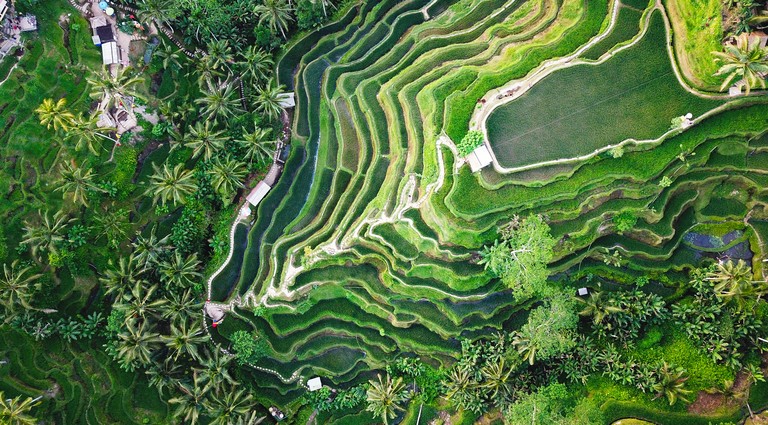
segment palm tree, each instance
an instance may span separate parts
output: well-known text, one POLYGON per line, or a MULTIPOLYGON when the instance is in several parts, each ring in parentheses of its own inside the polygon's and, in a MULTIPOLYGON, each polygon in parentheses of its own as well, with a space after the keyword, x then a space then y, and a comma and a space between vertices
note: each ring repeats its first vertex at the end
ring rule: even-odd
POLYGON ((57 245, 63 242, 67 225, 74 221, 74 219, 67 217, 63 211, 57 211, 52 218, 47 210, 41 217, 41 224, 35 224, 25 221, 24 232, 22 244, 31 245, 32 254, 37 255, 38 251, 47 251, 57 253, 57 245))
POLYGON ((233 158, 229 154, 223 159, 217 157, 213 160, 211 171, 211 184, 214 190, 224 198, 228 198, 238 188, 244 187, 242 181, 247 174, 247 169, 244 163, 233 158))
POLYGON ((199 314, 202 308, 202 303, 197 301, 194 294, 190 288, 182 292, 176 291, 170 292, 166 299, 167 303, 162 306, 160 310, 162 318, 173 321, 171 323, 181 323, 189 320, 195 315, 199 314))
POLYGON ((736 45, 728 44, 725 48, 725 52, 712 52, 722 64, 716 74, 718 76, 725 75, 726 77, 720 89, 723 90, 732 83, 735 79, 739 78, 743 79, 746 94, 749 94, 752 87, 757 86, 766 88, 765 74, 768 73, 768 48, 760 48, 760 41, 758 37, 750 37, 745 32, 736 38, 736 45))
POLYGON ((263 0, 263 4, 257 4, 254 8, 254 13, 258 16, 259 24, 261 25, 265 24, 274 31, 279 30, 283 38, 286 39, 285 30, 289 22, 294 19, 291 15, 292 9, 290 5, 283 0, 263 0))
POLYGON ((166 345, 175 354, 173 358, 175 362, 181 354, 187 354, 198 361, 200 357, 197 347, 208 340, 208 336, 203 333, 201 328, 199 322, 195 321, 192 325, 188 327, 188 322, 181 322, 178 326, 174 323, 171 324, 171 331, 169 336, 162 337, 166 345))
POLYGON ((278 85, 273 76, 264 86, 259 88, 255 100, 256 106, 256 110, 273 120, 277 119, 281 114, 283 109, 281 105, 281 101, 280 96, 284 88, 282 85, 278 85))
POLYGON ((219 68, 219 64, 215 57, 208 54, 204 54, 198 58, 195 64, 195 68, 198 78, 198 82, 201 87, 203 86, 205 82, 209 81, 222 76, 223 75, 219 68))
POLYGON ((215 121, 213 122, 206 120, 197 122, 190 129, 190 131, 184 143, 184 146, 193 149, 193 157, 196 158, 202 154, 206 161, 211 159, 215 153, 217 153, 224 148, 224 143, 227 139, 224 131, 216 131, 212 129, 217 125, 215 121))
POLYGON ((28 396, 22 400, 21 396, 8 399, 2 390, 0 392, 0 423, 10 425, 33 425, 38 423, 37 419, 28 414, 32 408, 39 404, 40 397, 34 399, 28 396))
POLYGON ((123 369, 133 371, 138 366, 145 366, 151 363, 151 356, 153 351, 161 344, 162 340, 158 334, 149 331, 149 325, 147 321, 138 322, 134 319, 126 322, 126 327, 118 335, 118 361, 123 369))
POLYGON ((213 120, 220 118, 227 119, 239 113, 243 112, 240 106, 240 99, 236 97, 235 85, 230 83, 228 80, 215 84, 210 80, 206 80, 207 88, 203 90, 201 97, 196 99, 195 103, 202 106, 201 112, 206 119, 213 120))
POLYGON ((208 404, 211 411, 211 416, 213 419, 209 425, 230 425, 238 418, 248 413, 254 407, 254 401, 252 395, 248 393, 243 389, 237 391, 231 389, 225 392, 223 396, 219 397, 215 397, 208 404))
POLYGON ((225 67, 234 60, 231 48, 228 41, 224 39, 209 42, 207 46, 207 52, 213 62, 214 69, 220 69, 225 67))
POLYGON ((234 425, 258 425, 262 423, 266 418, 265 416, 259 416, 257 412, 251 411, 239 417, 235 423, 234 421, 234 425))
POLYGON ((600 324, 605 318, 614 313, 621 312, 621 308, 615 305, 611 304, 611 300, 604 297, 602 292, 595 291, 590 293, 589 297, 585 299, 578 297, 575 299, 585 305, 583 309, 579 314, 583 316, 592 316, 594 325, 600 324))
POLYGON ((63 162, 60 167, 61 180, 55 190, 63 192, 71 197, 73 203, 82 205, 88 208, 88 191, 98 192, 103 190, 94 183, 94 174, 91 168, 83 167, 77 167, 71 162, 63 162))
POLYGON ((148 236, 146 237, 139 233, 136 237, 135 241, 131 244, 133 248, 133 253, 138 264, 143 268, 147 268, 159 264, 161 256, 170 248, 169 242, 170 234, 160 239, 157 238, 156 233, 157 226, 153 226, 148 236))
POLYGON ((100 72, 96 75, 92 77, 86 77, 91 87, 90 97, 94 99, 104 99, 106 103, 103 109, 107 110, 112 106, 121 102, 123 97, 129 96, 142 98, 142 97, 135 89, 144 81, 140 74, 133 75, 132 71, 130 67, 120 68, 114 75, 106 68, 102 68, 100 72))
POLYGON ((652 386, 653 390, 657 392, 656 399, 665 395, 670 405, 674 405, 678 399, 686 403, 690 402, 684 397, 693 391, 685 389, 685 382, 689 379, 685 374, 685 370, 679 367, 674 368, 664 362, 659 371, 659 381, 652 386))
POLYGON ((180 252, 176 251, 168 260, 160 262, 158 269, 160 276, 161 282, 172 285, 178 288, 187 288, 191 286, 203 276, 197 270, 200 264, 196 253, 184 257, 180 252))
POLYGON ((163 206, 168 202, 175 204, 182 204, 186 203, 186 199, 194 193, 198 187, 194 180, 194 176, 191 170, 184 170, 184 164, 177 164, 173 169, 169 169, 168 164, 164 163, 162 169, 153 163, 154 174, 149 177, 149 186, 144 194, 153 196, 153 203, 157 204, 159 200, 163 206))
POLYGON ((271 73, 274 63, 270 55, 255 45, 251 45, 245 52, 243 55, 243 61, 239 63, 244 77, 250 80, 252 84, 258 83, 265 80, 271 73))
POLYGON ((193 371, 193 377, 192 382, 179 382, 179 389, 181 394, 168 400, 169 403, 179 405, 172 414, 175 419, 185 424, 194 425, 198 423, 203 405, 207 392, 207 387, 203 386, 197 371, 193 371))
POLYGON ((157 285, 148 286, 145 282, 137 281, 131 290, 130 295, 130 299, 127 304, 119 304, 119 307, 126 311, 126 321, 131 321, 137 319, 141 319, 143 323, 151 316, 160 317, 162 308, 168 301, 163 298, 153 299, 154 294, 158 287, 157 285))
POLYGON ((147 22, 155 21, 159 25, 167 22, 175 18, 179 15, 179 10, 173 2, 169 2, 165 0, 140 0, 137 2, 138 16, 142 21, 147 22))
POLYGON ((95 147, 100 137, 101 138, 117 143, 117 140, 104 134, 106 132, 116 131, 114 128, 104 127, 98 127, 98 117, 95 115, 86 116, 80 114, 71 120, 71 126, 68 130, 66 138, 76 140, 75 149, 78 152, 87 147, 94 155, 98 155, 98 151, 95 147))
POLYGON ((148 377, 149 385, 156 387, 157 390, 160 397, 163 398, 163 393, 165 388, 170 388, 170 384, 179 381, 183 375, 183 370, 180 364, 167 358, 162 362, 155 362, 145 372, 148 377))
POLYGON ((384 381, 380 375, 378 375, 378 381, 374 380, 369 381, 369 387, 367 391, 367 405, 366 410, 371 412, 376 416, 381 417, 385 425, 388 425, 388 420, 395 417, 397 411, 401 411, 404 409, 399 404, 406 400, 405 388, 402 377, 398 377, 394 382, 388 373, 384 381))
POLYGON ((201 381, 205 382, 206 390, 210 390, 216 394, 220 394, 223 388, 224 384, 228 384, 232 386, 239 385, 229 374, 229 365, 234 357, 225 355, 221 355, 218 349, 206 350, 206 356, 199 362, 203 368, 198 370, 202 376, 201 381))
POLYGON ((117 247, 121 243, 126 240, 127 236, 128 219, 129 213, 126 209, 120 209, 116 211, 103 211, 94 217, 94 227, 97 232, 97 239, 104 237, 110 245, 117 247))
POLYGON ((32 267, 19 267, 19 263, 17 259, 9 267, 8 264, 3 264, 3 274, 0 278, 0 303, 8 313, 13 313, 18 305, 27 309, 31 308, 30 302, 35 288, 35 281, 42 275, 29 273, 32 267))
POLYGON ((743 310, 749 300, 758 300, 768 292, 768 284, 764 281, 753 281, 751 269, 744 260, 738 260, 737 264, 730 260, 727 261, 718 263, 716 270, 708 273, 706 280, 714 282, 714 291, 718 298, 722 299, 725 303, 736 302, 738 311, 743 310))
POLYGON ((154 54, 162 60, 161 65, 163 69, 169 69, 173 71, 179 70, 182 66, 181 61, 182 55, 177 47, 171 43, 166 42, 164 38, 160 46, 154 54))
POLYGON ((66 109, 66 104, 67 102, 65 98, 61 98, 54 103, 53 99, 47 98, 42 103, 35 111, 38 115, 40 119, 40 123, 50 129, 52 126, 55 131, 62 130, 66 131, 71 127, 74 115, 66 109))
POLYGON ((518 352, 524 360, 528 360, 529 364, 533 365, 535 361, 535 357, 539 347, 537 345, 530 337, 523 334, 519 332, 515 332, 513 339, 513 345, 517 347, 518 352))
POLYGON ((106 295, 115 294, 117 300, 130 299, 131 290, 136 282, 140 281, 140 276, 144 270, 139 266, 139 262, 132 255, 127 257, 121 257, 118 261, 117 267, 114 267, 110 259, 110 267, 105 270, 103 276, 99 278, 100 283, 106 287, 106 295))
POLYGON ((483 378, 480 388, 486 390, 490 399, 496 401, 497 406, 501 404, 500 401, 507 401, 511 398, 510 378, 513 368, 509 367, 505 365, 505 361, 502 357, 500 361, 487 364, 480 371, 483 378))
POLYGON ((255 128, 254 132, 245 132, 240 140, 236 141, 245 148, 245 158, 253 163, 259 163, 273 156, 276 145, 276 140, 269 138, 270 131, 260 128, 255 128))

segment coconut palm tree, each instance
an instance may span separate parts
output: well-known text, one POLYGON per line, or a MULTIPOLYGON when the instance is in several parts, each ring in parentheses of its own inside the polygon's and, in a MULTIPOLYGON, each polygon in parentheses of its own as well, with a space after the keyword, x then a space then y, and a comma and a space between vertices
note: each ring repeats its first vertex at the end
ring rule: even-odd
POLYGON ((235 85, 230 83, 228 80, 215 84, 210 80, 206 81, 207 88, 202 90, 202 96, 196 99, 195 103, 201 106, 201 113, 206 119, 215 120, 221 118, 225 120, 239 113, 245 112, 240 107, 240 100, 236 95, 235 85))
POLYGON ((622 310, 619 306, 613 305, 612 302, 599 291, 595 291, 590 293, 589 297, 585 299, 578 297, 576 298, 578 302, 584 304, 584 308, 579 314, 583 316, 591 316, 593 319, 593 324, 596 325, 601 324, 603 320, 611 314, 621 312, 622 310))
POLYGON ((117 144, 117 140, 105 134, 117 130, 114 128, 98 126, 98 116, 94 115, 86 116, 80 114, 72 119, 70 128, 67 130, 66 139, 72 139, 76 141, 75 150, 80 151, 86 148, 95 155, 99 155, 96 147, 100 138, 109 140, 117 144))
POLYGON ((118 358, 121 368, 132 372, 137 367, 145 366, 151 363, 151 356, 153 351, 158 348, 162 341, 158 334, 150 331, 148 321, 127 320, 126 325, 118 335, 118 343, 117 350, 118 358))
POLYGON ((154 173, 149 177, 149 186, 145 192, 146 195, 152 195, 154 205, 159 202, 164 205, 168 202, 175 204, 182 204, 186 203, 186 199, 194 193, 198 187, 194 180, 194 176, 191 170, 184 170, 184 164, 178 164, 171 170, 165 162, 161 168, 153 164, 154 173))
POLYGON ((71 127, 74 115, 66 109, 66 104, 67 102, 65 98, 61 98, 55 102, 52 99, 48 98, 43 100, 42 104, 35 110, 39 117, 41 124, 46 126, 49 130, 52 126, 55 131, 62 130, 66 131, 71 127))
POLYGON ((24 232, 22 240, 22 244, 26 244, 31 246, 32 255, 37 255, 39 251, 46 251, 54 253, 58 252, 57 245, 63 242, 66 232, 68 224, 72 223, 74 219, 69 217, 62 211, 58 211, 51 217, 48 211, 40 216, 41 220, 40 224, 35 224, 25 221, 24 232))
POLYGON ((204 368, 197 370, 200 372, 201 380, 206 384, 206 389, 216 394, 220 394, 225 384, 232 386, 239 385, 229 374, 229 365, 234 357, 220 354, 217 348, 212 350, 206 350, 206 354, 199 363, 204 368))
POLYGON ((170 234, 160 239, 157 238, 156 233, 157 226, 153 226, 148 236, 146 237, 139 233, 131 244, 133 248, 133 254, 140 267, 145 268, 149 268, 158 265, 162 256, 170 247, 169 240, 170 234))
POLYGON ((243 61, 238 64, 244 77, 249 80, 252 84, 256 84, 266 80, 271 73, 274 66, 274 62, 269 54, 264 51, 256 45, 250 45, 243 55, 243 61))
POLYGON ((180 355, 187 354, 198 361, 200 357, 198 350, 198 345, 208 341, 208 336, 203 333, 197 320, 190 326, 187 324, 191 322, 182 322, 178 325, 172 322, 170 335, 161 337, 173 354, 173 361, 177 360, 180 355))
POLYGON ((22 399, 21 395, 14 398, 7 398, 3 391, 0 391, 0 423, 10 425, 33 425, 38 423, 38 420, 29 414, 32 408, 38 405, 40 401, 40 397, 34 399, 30 397, 22 399))
POLYGON ((143 323, 151 317, 160 317, 162 312, 162 308, 168 301, 163 298, 154 299, 154 294, 158 287, 157 285, 147 285, 146 282, 137 281, 131 289, 130 298, 126 304, 119 304, 115 307, 126 311, 126 321, 130 321, 140 319, 143 323))
POLYGON ((160 25, 176 18, 181 13, 175 3, 164 0, 140 0, 137 2, 138 14, 139 19, 145 22, 149 22, 153 21, 160 25))
POLYGON ((382 380, 381 374, 377 376, 378 380, 370 380, 367 392, 367 405, 366 410, 381 418, 385 425, 388 425, 388 421, 396 416, 397 411, 405 410, 399 405, 406 399, 405 388, 402 377, 392 380, 391 376, 387 373, 386 380, 382 380))
POLYGON ((160 397, 164 399, 164 389, 171 388, 171 384, 177 382, 183 378, 183 369, 179 363, 170 360, 170 358, 166 358, 164 362, 155 362, 147 369, 145 373, 148 377, 149 385, 156 388, 160 397))
POLYGON ((207 45, 207 52, 213 62, 213 67, 216 69, 221 69, 227 67, 229 63, 233 62, 233 56, 231 47, 229 46, 229 42, 225 39, 211 41, 207 45))
POLYGON ((142 96, 135 90, 139 85, 143 84, 143 77, 139 74, 134 74, 130 67, 121 68, 113 75, 106 67, 94 76, 86 78, 91 88, 90 96, 94 99, 103 99, 106 103, 103 109, 107 110, 111 107, 122 102, 123 98, 129 96, 141 98, 142 96))
POLYGON ((209 425, 229 425, 233 423, 240 417, 248 413, 254 406, 254 401, 252 395, 248 393, 243 389, 236 391, 232 388, 221 396, 209 397, 208 406, 211 411, 211 416, 213 419, 209 425))
POLYGON ((42 275, 38 274, 30 273, 32 267, 20 267, 17 259, 11 265, 3 264, 3 274, 0 278, 0 305, 2 305, 7 313, 13 313, 19 306, 26 309, 31 309, 30 304, 35 287, 35 281, 42 275))
POLYGON ((758 300, 768 292, 768 284, 764 281, 754 281, 751 269, 744 260, 739 260, 735 263, 731 260, 718 263, 715 270, 707 274, 706 280, 714 282, 714 291, 717 297, 726 303, 735 302, 738 310, 742 311, 749 301, 758 300))
POLYGON ((759 86, 766 89, 766 73, 768 73, 768 48, 760 48, 760 41, 758 37, 750 37, 745 32, 736 38, 736 44, 727 44, 724 52, 713 52, 717 60, 722 64, 715 75, 720 76, 726 76, 720 90, 723 90, 731 84, 734 80, 743 79, 746 94, 749 94, 752 87, 759 86))
POLYGON ((178 323, 188 321, 194 316, 200 314, 202 307, 202 303, 197 301, 194 294, 190 288, 182 292, 171 291, 166 299, 167 301, 160 309, 162 318, 170 320, 174 323, 178 323))
POLYGON ((158 266, 161 282, 172 285, 178 288, 187 288, 191 286, 201 278, 202 274, 197 271, 200 264, 196 253, 184 257, 180 252, 176 251, 168 260, 160 262, 158 266))
POLYGON ((77 167, 71 162, 63 162, 60 167, 60 174, 61 178, 55 190, 63 192, 71 197, 73 203, 82 205, 88 208, 88 192, 102 192, 103 190, 94 183, 94 174, 91 168, 83 167, 77 167))
POLYGON ((193 371, 193 378, 191 382, 179 382, 180 395, 172 398, 167 401, 171 404, 178 405, 172 414, 174 418, 181 423, 192 425, 198 424, 200 417, 200 413, 204 406, 203 406, 208 390, 203 384, 199 376, 197 371, 193 371))
POLYGON ((685 389, 685 383, 688 379, 683 368, 677 367, 671 367, 668 363, 664 362, 659 370, 659 379, 657 383, 652 386, 653 390, 657 392, 656 399, 665 395, 670 405, 674 405, 679 400, 688 403, 690 402, 684 397, 693 391, 685 389))
POLYGON ((247 174, 247 169, 244 163, 233 158, 229 154, 223 159, 219 157, 214 158, 210 172, 211 174, 211 185, 215 191, 225 198, 231 197, 232 193, 238 188, 244 187, 242 181, 247 174))
POLYGON ((289 22, 293 21, 293 17, 291 16, 292 8, 285 0, 263 0, 262 4, 257 4, 254 8, 254 13, 258 16, 259 24, 269 26, 274 32, 279 30, 284 40, 286 37, 285 30, 287 27, 289 22))
POLYGON ((245 132, 237 142, 245 148, 245 159, 253 163, 259 163, 273 156, 277 141, 269 137, 270 131, 258 127, 252 132, 245 132))
POLYGON ((283 110, 280 99, 284 87, 278 84, 274 77, 269 79, 265 85, 259 88, 255 99, 256 107, 256 111, 265 115, 272 120, 279 118, 283 110))
POLYGON ((117 247, 127 239, 127 229, 129 226, 128 220, 129 216, 129 211, 125 209, 120 209, 116 211, 103 211, 94 217, 94 227, 97 239, 104 237, 111 246, 117 247))
POLYGON ((189 133, 185 139, 184 146, 192 149, 194 158, 198 157, 202 154, 205 161, 210 160, 213 156, 224 148, 224 144, 227 139, 224 131, 217 131, 213 129, 218 123, 206 120, 197 122, 189 129, 189 133))
POLYGON ((170 70, 174 72, 182 68, 182 64, 181 62, 183 55, 177 47, 171 43, 164 40, 155 52, 156 56, 161 59, 161 65, 163 69, 170 70))
POLYGON ((105 270, 103 275, 99 279, 100 283, 106 287, 106 295, 114 294, 117 300, 130 299, 131 290, 136 282, 142 281, 140 277, 144 270, 140 266, 132 254, 131 256, 119 258, 117 265, 115 267, 110 259, 109 263, 110 267, 105 270))
POLYGON ((239 417, 235 423, 234 421, 234 425, 257 425, 262 423, 267 418, 264 416, 259 416, 257 412, 251 411, 239 417))
POLYGON ((218 60, 209 54, 205 54, 198 57, 195 66, 195 70, 198 77, 198 84, 203 88, 204 83, 211 80, 221 77, 223 74, 220 69, 218 60))

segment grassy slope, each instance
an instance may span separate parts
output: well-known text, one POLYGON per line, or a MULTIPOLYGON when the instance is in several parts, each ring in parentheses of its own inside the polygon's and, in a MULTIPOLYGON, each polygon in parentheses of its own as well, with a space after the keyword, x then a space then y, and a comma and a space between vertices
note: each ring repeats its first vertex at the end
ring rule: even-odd
POLYGON ((719 89, 722 78, 712 76, 717 71, 718 67, 711 52, 723 50, 720 41, 722 34, 721 22, 722 4, 721 0, 665 0, 674 36, 674 45, 677 59, 686 78, 695 86, 705 90, 715 91, 719 89))

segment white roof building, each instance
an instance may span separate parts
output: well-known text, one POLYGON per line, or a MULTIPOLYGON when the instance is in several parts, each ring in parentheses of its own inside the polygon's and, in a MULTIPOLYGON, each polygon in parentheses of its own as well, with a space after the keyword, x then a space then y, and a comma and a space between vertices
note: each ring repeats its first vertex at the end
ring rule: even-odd
POLYGON ((0 0, 0 21, 4 18, 8 10, 8 4, 7 0, 0 0))
POLYGON ((112 41, 113 42, 109 42, 101 44, 103 63, 105 65, 109 65, 119 63, 120 59, 118 47, 116 42, 112 41))
POLYGON ((251 205, 255 206, 259 204, 267 194, 271 188, 271 187, 262 181, 260 181, 250 192, 246 199, 251 205))
POLYGON ((307 381, 307 384, 309 391, 316 391, 322 388, 322 382, 320 377, 316 377, 307 381))
POLYGON ((280 107, 285 108, 290 108, 295 106, 295 97, 294 92, 290 92, 286 93, 278 94, 277 99, 280 107))
POLYGON ((473 173, 477 172, 484 168, 492 163, 492 157, 490 152, 487 146, 484 144, 477 148, 471 153, 466 157, 467 160, 473 173))

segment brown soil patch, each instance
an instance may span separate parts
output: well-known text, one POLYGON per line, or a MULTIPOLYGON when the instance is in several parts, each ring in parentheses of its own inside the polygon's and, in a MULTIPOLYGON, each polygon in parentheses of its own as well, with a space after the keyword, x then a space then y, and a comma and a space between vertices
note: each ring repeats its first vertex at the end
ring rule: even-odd
POLYGON ((749 378, 746 373, 740 372, 737 376, 727 395, 721 392, 714 393, 700 392, 696 400, 687 409, 689 413, 700 415, 705 415, 715 413, 724 409, 729 410, 736 409, 742 405, 750 385, 749 378))

